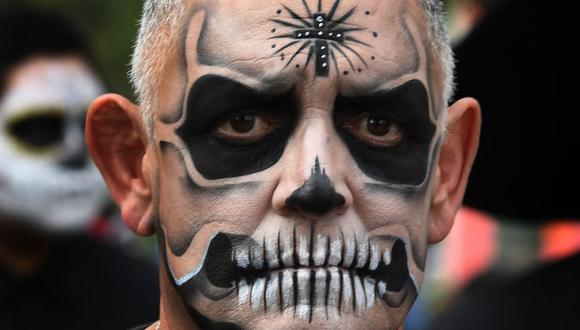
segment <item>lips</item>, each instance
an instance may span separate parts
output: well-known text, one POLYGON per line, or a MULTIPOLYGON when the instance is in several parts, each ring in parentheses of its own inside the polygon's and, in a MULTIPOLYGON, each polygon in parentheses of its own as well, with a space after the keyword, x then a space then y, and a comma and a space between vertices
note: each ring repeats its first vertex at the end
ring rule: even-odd
POLYGON ((409 275, 405 243, 399 238, 392 236, 374 236, 366 240, 348 239, 342 234, 337 237, 297 235, 295 231, 291 237, 277 237, 268 240, 264 238, 259 242, 247 236, 220 233, 214 237, 209 245, 203 266, 199 274, 186 283, 182 288, 188 291, 198 290, 207 297, 215 301, 235 293, 240 306, 249 306, 252 310, 270 313, 281 312, 289 308, 294 308, 295 317, 312 319, 313 313, 339 314, 344 313, 361 313, 371 309, 380 301, 393 308, 399 307, 409 295, 416 295, 416 289, 409 275))

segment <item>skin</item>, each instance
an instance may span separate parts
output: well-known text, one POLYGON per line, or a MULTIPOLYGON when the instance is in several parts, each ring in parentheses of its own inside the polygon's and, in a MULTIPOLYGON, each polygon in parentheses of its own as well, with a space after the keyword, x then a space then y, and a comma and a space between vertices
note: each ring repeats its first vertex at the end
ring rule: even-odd
MULTIPOLYGON (((118 95, 107 95, 95 100, 88 114, 87 133, 89 148, 130 228, 143 236, 158 231, 162 265, 161 328, 245 328, 249 329, 302 327, 399 329, 422 283, 427 244, 441 241, 449 231, 465 190, 467 177, 477 149, 480 120, 478 103, 472 99, 460 100, 447 110, 447 137, 443 137, 442 78, 431 55, 426 51, 427 39, 419 2, 398 0, 367 2, 347 1, 321 1, 321 9, 329 18, 336 4, 334 22, 354 8, 342 25, 359 29, 342 33, 352 38, 334 45, 326 74, 320 62, 308 61, 310 44, 294 43, 297 27, 279 22, 301 22, 299 17, 308 16, 302 1, 190 2, 181 40, 169 54, 156 107, 155 138, 150 140, 138 116, 139 108, 118 95), (240 116, 250 116, 255 125, 248 131, 236 130, 240 116), (387 294, 379 289, 378 281, 387 281, 387 294), (376 131, 371 124, 386 118, 376 131)), ((317 3, 312 1, 309 8, 317 13, 317 3)))

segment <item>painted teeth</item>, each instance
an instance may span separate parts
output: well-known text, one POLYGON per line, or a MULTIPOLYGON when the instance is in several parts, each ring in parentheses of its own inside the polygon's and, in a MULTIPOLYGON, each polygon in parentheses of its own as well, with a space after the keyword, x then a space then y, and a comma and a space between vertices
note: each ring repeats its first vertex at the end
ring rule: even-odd
POLYGON ((238 288, 238 296, 239 304, 241 305, 247 303, 249 298, 250 288, 246 280, 243 279, 239 281, 238 288))
POLYGON ((354 260, 355 256, 355 240, 351 238, 352 239, 344 239, 344 253, 342 266, 346 268, 350 268, 354 260))
POLYGON ((372 272, 373 271, 377 269, 380 261, 381 260, 381 256, 377 246, 371 243, 370 248, 371 255, 370 257, 369 268, 372 272))
POLYGON ((311 271, 307 269, 299 269, 297 273, 298 286, 297 297, 297 304, 295 312, 296 317, 305 319, 309 318, 311 305, 310 304, 310 281, 311 271))
POLYGON ((299 262, 301 266, 309 266, 310 264, 310 252, 309 254, 310 246, 310 240, 304 235, 300 235, 298 241, 298 256, 299 262))
POLYGON ((316 238, 315 241, 315 245, 313 259, 315 267, 316 266, 322 266, 324 263, 326 259, 327 251, 326 252, 328 242, 328 238, 327 236, 323 236, 319 234, 316 238))
POLYGON ((390 277, 392 259, 392 250, 399 239, 395 238, 386 240, 375 238, 348 236, 332 237, 295 230, 288 235, 282 234, 273 239, 262 238, 261 245, 250 239, 239 243, 233 247, 232 260, 240 270, 236 281, 239 305, 247 304, 255 311, 276 312, 280 313, 291 308, 294 317, 311 320, 322 317, 326 320, 339 319, 342 312, 360 314, 373 308, 377 300, 382 300, 392 307, 400 306, 407 297, 407 290, 389 291, 389 285, 397 285, 387 281, 390 277))
POLYGON ((337 266, 340 262, 342 258, 341 256, 342 248, 342 240, 341 240, 337 238, 332 238, 330 244, 330 251, 328 263, 329 266, 337 266))
POLYGON ((366 297, 366 308, 370 310, 373 306, 375 299, 375 280, 371 278, 365 278, 363 281, 364 286, 364 290, 366 297))
POLYGON ((330 270, 322 269, 315 270, 307 269, 288 269, 279 273, 273 274, 266 278, 257 278, 253 284, 249 284, 243 279, 238 282, 238 299, 240 305, 249 304, 252 310, 280 313, 287 309, 292 308, 294 317, 304 319, 322 318, 326 320, 340 318, 340 313, 351 313, 360 314, 373 308, 379 299, 397 300, 398 305, 405 299, 406 292, 389 292, 385 281, 378 281, 368 277, 362 278, 353 271, 334 269, 330 270))
POLYGON ((247 268, 250 264, 249 254, 249 250, 244 246, 240 247, 242 248, 236 249, 236 263, 238 267, 243 268, 247 268))
POLYGON ((251 305, 252 309, 256 310, 264 308, 263 307, 264 300, 263 296, 265 289, 266 283, 266 279, 264 278, 260 278, 256 280, 252 286, 251 301, 251 305))
POLYGON ((391 251, 388 249, 386 249, 383 254, 383 263, 386 265, 390 265, 391 261, 391 251))
POLYGON ((380 280, 377 286, 377 290, 379 294, 380 298, 381 297, 385 295, 387 290, 386 289, 387 287, 385 282, 380 280))
POLYGON ((351 272, 351 276, 353 283, 354 281, 354 297, 355 303, 354 308, 356 313, 361 313, 365 311, 366 309, 366 297, 361 279, 359 276, 353 275, 351 272))
POLYGON ((294 265, 294 241, 293 239, 289 239, 286 237, 280 239, 281 255, 282 262, 285 267, 293 267, 294 265))
POLYGON ((279 282, 279 278, 278 274, 273 274, 268 281, 267 284, 265 296, 266 305, 268 309, 268 311, 277 310, 278 305, 279 307, 281 296, 280 298, 279 282))
POLYGON ((325 308, 327 293, 329 290, 327 287, 327 276, 329 276, 328 272, 323 269, 319 269, 315 272, 314 293, 313 297, 314 301, 312 301, 313 309, 312 313, 319 315, 325 311, 325 308))
POLYGON ((282 285, 282 296, 283 308, 287 308, 294 305, 294 296, 295 292, 294 287, 293 270, 287 270, 283 272, 282 285))
POLYGON ((330 280, 328 290, 327 313, 329 319, 338 319, 340 316, 340 312, 338 309, 341 303, 340 299, 341 297, 342 286, 341 281, 342 281, 341 272, 335 270, 329 272, 330 276, 330 280))
POLYGON ((356 268, 364 268, 367 262, 368 258, 369 248, 369 244, 367 240, 363 239, 358 242, 358 248, 357 261, 356 268))
POLYGON ((280 261, 278 257, 278 252, 279 254, 277 240, 273 239, 267 239, 269 240, 264 240, 266 256, 266 260, 268 265, 268 268, 273 269, 280 267, 280 261))
POLYGON ((349 272, 345 270, 341 271, 342 283, 341 307, 342 311, 346 312, 350 312, 352 309, 353 304, 352 297, 353 292, 352 288, 352 284, 349 272))
POLYGON ((262 269, 264 265, 264 256, 263 249, 257 246, 254 246, 251 250, 251 263, 254 268, 258 270, 262 269))
POLYGON ((251 266, 256 270, 301 267, 338 267, 350 269, 366 269, 370 271, 376 271, 381 265, 388 266, 391 262, 391 249, 396 239, 386 245, 380 242, 363 238, 357 240, 354 236, 346 238, 342 235, 338 237, 327 237, 319 234, 312 238, 306 233, 297 234, 294 232, 293 237, 282 236, 275 239, 262 238, 262 244, 258 244, 252 241, 243 242, 234 248, 232 260, 238 268, 246 269, 251 266))

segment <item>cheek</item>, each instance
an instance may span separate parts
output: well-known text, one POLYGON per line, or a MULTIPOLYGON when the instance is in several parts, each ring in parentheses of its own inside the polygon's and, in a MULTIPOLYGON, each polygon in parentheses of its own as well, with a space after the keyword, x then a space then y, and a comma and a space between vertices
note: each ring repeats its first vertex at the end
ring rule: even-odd
POLYGON ((415 275, 415 279, 420 281, 425 267, 425 262, 427 255, 427 246, 429 215, 429 193, 417 193, 416 195, 404 194, 399 192, 383 190, 379 192, 366 189, 361 194, 359 201, 356 207, 369 231, 370 235, 381 235, 385 234, 396 235, 403 238, 409 243, 408 250, 408 254, 412 259, 410 266, 411 272, 415 275))
POLYGON ((164 146, 162 153, 162 165, 160 169, 159 212, 160 220, 166 234, 168 245, 175 255, 182 255, 188 248, 197 233, 208 225, 214 226, 219 225, 222 229, 227 228, 228 232, 246 234, 253 232, 263 218, 270 206, 272 188, 261 182, 253 182, 236 185, 227 185, 214 188, 201 187, 189 178, 183 158, 175 146, 164 146))
POLYGON ((427 224, 426 219, 428 215, 428 198, 427 194, 413 195, 396 192, 376 191, 365 189, 360 192, 358 204, 357 205, 361 213, 364 214, 363 218, 367 219, 369 229, 376 228, 386 224, 391 224, 393 223, 405 225, 413 232, 421 232, 427 224))

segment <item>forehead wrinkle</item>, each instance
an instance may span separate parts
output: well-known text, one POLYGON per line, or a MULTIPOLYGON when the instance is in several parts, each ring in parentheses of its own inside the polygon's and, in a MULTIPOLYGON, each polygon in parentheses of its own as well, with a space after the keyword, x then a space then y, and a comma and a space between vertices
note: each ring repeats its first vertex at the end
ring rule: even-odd
POLYGON ((207 21, 212 13, 208 13, 206 9, 200 9, 190 16, 185 38, 183 39, 185 64, 188 77, 188 84, 191 85, 197 78, 206 74, 214 73, 240 82, 252 88, 265 92, 271 92, 282 91, 292 85, 293 81, 288 79, 282 80, 277 74, 273 75, 269 75, 264 71, 260 71, 260 74, 256 74, 252 75, 243 70, 244 64, 251 63, 257 64, 259 61, 269 57, 252 56, 245 58, 228 58, 227 61, 220 63, 199 63, 199 44, 201 41, 202 35, 207 28, 207 21), (196 23, 194 19, 199 12, 204 12, 203 20, 197 34, 193 35, 192 28, 196 23), (195 35, 195 42, 191 40, 195 35))
MULTIPOLYGON (((364 52, 369 52, 368 56, 374 56, 375 60, 371 61, 371 65, 379 63, 379 69, 374 71, 371 75, 367 75, 368 80, 346 79, 341 79, 341 93, 346 96, 353 94, 364 94, 369 92, 369 90, 379 90, 386 84, 388 85, 404 76, 411 74, 421 74, 426 67, 425 62, 425 57, 421 57, 420 47, 424 50, 424 46, 417 43, 421 38, 417 36, 419 29, 417 26, 417 15, 412 15, 407 7, 398 11, 380 12, 377 16, 376 22, 389 22, 388 25, 394 25, 400 30, 395 34, 391 34, 388 40, 382 39, 382 43, 380 43, 371 49, 364 48, 364 52)), ((340 59, 345 57, 337 53, 340 59)))
MULTIPOLYGON (((215 71, 220 71, 225 76, 234 79, 259 90, 270 90, 279 88, 279 85, 291 85, 304 76, 301 69, 299 74, 294 73, 289 77, 279 70, 273 73, 266 72, 263 66, 258 65, 260 61, 273 59, 271 54, 262 56, 256 55, 243 58, 228 58, 223 64, 226 68, 213 65, 194 64, 194 56, 186 56, 190 81, 197 75, 193 72, 196 65, 199 72, 202 67, 214 67, 215 71), (252 73, 243 71, 249 65, 253 65, 259 68, 252 73)), ((358 86, 358 89, 367 90, 372 84, 376 90, 386 83, 397 79, 415 68, 411 65, 405 70, 405 66, 391 56, 385 56, 384 52, 376 52, 376 59, 384 63, 389 63, 389 67, 396 67, 396 71, 404 71, 398 75, 383 75, 384 79, 380 82, 375 81, 369 82, 363 86, 358 86)), ((388 21, 398 23, 403 28, 408 28, 407 18, 412 21, 415 33, 418 29, 415 21, 418 15, 411 15, 405 9, 402 13, 397 10, 381 11, 376 15, 380 21, 388 21)), ((358 84, 351 84, 351 77, 345 78, 339 76, 340 86, 344 86, 343 90, 347 89, 356 90, 358 84)), ((206 14, 203 24, 207 29, 208 21, 213 14, 207 12, 209 6, 215 11, 221 2, 211 1, 212 5, 203 7, 206 14)), ((411 40, 412 52, 418 52, 417 38, 412 32, 407 31, 411 40)), ((395 9, 403 8, 406 2, 399 2, 395 1, 393 5, 384 7, 391 9, 395 6, 395 9)), ((364 9, 372 9, 381 6, 382 2, 374 2, 364 9)), ((257 22, 264 24, 270 20, 266 17, 257 15, 261 17, 257 22)), ((201 40, 203 29, 200 29, 196 39, 198 44, 201 40)), ((295 59, 304 59, 308 53, 299 53, 295 59)), ((337 59, 344 60, 344 56, 336 51, 337 59)), ((192 43, 186 48, 185 53, 192 51, 192 43)), ((252 13, 262 9, 251 8, 252 13)), ((205 71, 211 72, 213 68, 205 68, 205 71)), ((189 31, 187 39, 192 37, 189 31)), ((269 39, 260 38, 261 42, 269 39)), ((274 9, 275 5, 267 7, 274 9)), ((400 36, 405 31, 399 31, 400 36)), ((371 26, 367 30, 372 30, 371 26)))
MULTIPOLYGON (((420 29, 424 31, 424 24, 417 25, 417 18, 406 10, 399 16, 402 17, 401 22, 408 28, 409 35, 412 39, 415 50, 418 57, 418 61, 416 70, 409 70, 399 75, 385 75, 383 79, 374 85, 367 85, 362 88, 359 86, 342 86, 341 90, 341 94, 345 96, 354 96, 365 95, 379 91, 388 91, 397 87, 412 79, 417 79, 423 82, 427 88, 429 104, 429 114, 432 122, 444 125, 442 118, 441 111, 437 111, 438 105, 435 101, 435 83, 433 79, 431 70, 433 58, 430 55, 427 49, 427 45, 429 45, 429 41, 425 31, 423 36, 417 36, 420 29)), ((381 59, 386 61, 389 59, 381 59)))

